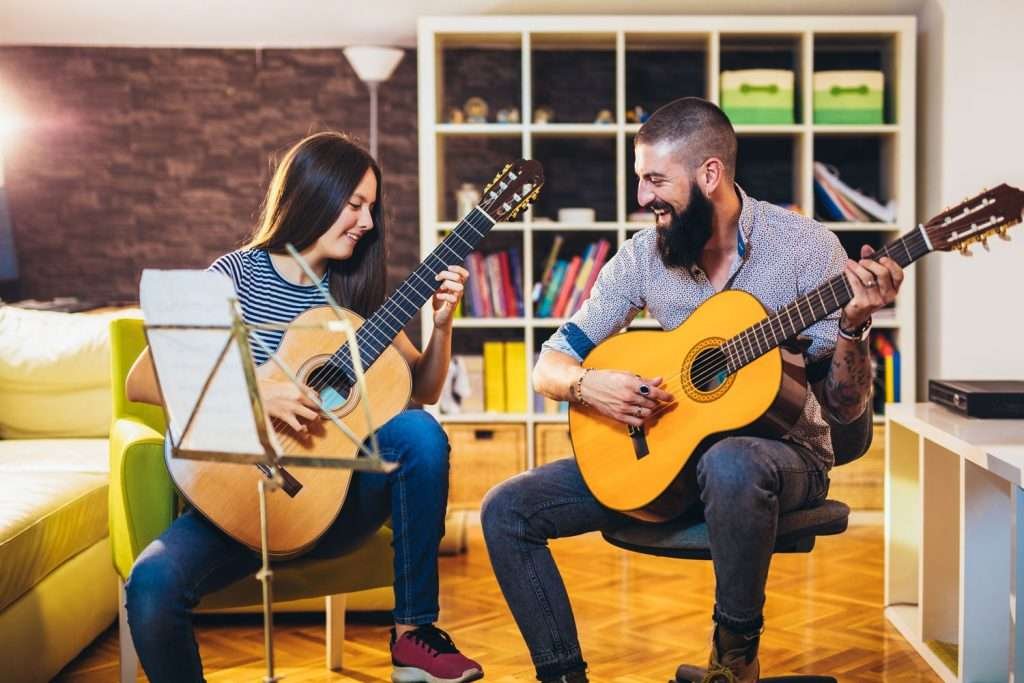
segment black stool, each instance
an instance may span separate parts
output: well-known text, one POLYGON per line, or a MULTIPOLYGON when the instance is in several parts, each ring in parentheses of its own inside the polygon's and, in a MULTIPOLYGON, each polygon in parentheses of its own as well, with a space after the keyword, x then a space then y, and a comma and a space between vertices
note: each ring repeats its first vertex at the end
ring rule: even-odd
MULTIPOLYGON (((711 560, 706 522, 685 518, 663 524, 633 523, 603 533, 604 538, 613 545, 627 550, 646 554, 684 559, 711 560)), ((817 536, 841 534, 847 528, 850 508, 840 501, 828 500, 814 508, 794 511, 780 515, 774 553, 807 553, 813 549, 817 536)), ((829 420, 836 467, 851 462, 864 454, 871 445, 873 414, 870 406, 861 417, 849 424, 840 424, 829 420)), ((825 676, 785 676, 759 679, 765 683, 837 683, 836 678, 825 676)))

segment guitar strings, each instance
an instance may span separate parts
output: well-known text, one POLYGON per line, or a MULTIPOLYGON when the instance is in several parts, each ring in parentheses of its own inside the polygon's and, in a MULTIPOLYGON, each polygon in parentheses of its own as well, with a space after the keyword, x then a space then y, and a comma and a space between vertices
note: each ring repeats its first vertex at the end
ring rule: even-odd
MULTIPOLYGON (((338 360, 333 354, 319 370, 328 365, 332 367, 327 373, 318 375, 316 380, 308 387, 319 394, 324 388, 334 385, 340 378, 347 383, 354 370, 347 355, 338 360)), ((367 334, 377 342, 385 342, 382 348, 374 354, 379 356, 392 343, 387 340, 389 335, 382 332, 381 325, 389 329, 382 316, 378 325, 375 321, 376 310, 364 323, 357 332, 367 329, 367 334)), ((278 418, 272 418, 272 424, 282 446, 288 453, 296 447, 305 447, 298 439, 288 434, 296 431, 278 418)), ((390 314, 397 322, 402 319, 395 311, 389 308, 389 303, 393 303, 403 314, 408 315, 395 298, 401 291, 402 287, 414 276, 425 282, 422 277, 416 275, 419 265, 394 293, 386 299, 378 310, 390 314)), ((481 217, 472 212, 462 221, 466 223, 481 237, 485 236, 490 227, 481 217)), ((424 260, 420 265, 425 264, 430 257, 434 257, 445 269, 449 266, 437 254, 443 247, 459 258, 460 263, 465 259, 443 240, 424 260)), ((492 220, 484 209, 493 205, 496 200, 489 199, 477 206, 488 220, 492 220)), ((402 330, 399 328, 391 333, 392 340, 402 330)), ((451 233, 456 234, 457 228, 451 233)))

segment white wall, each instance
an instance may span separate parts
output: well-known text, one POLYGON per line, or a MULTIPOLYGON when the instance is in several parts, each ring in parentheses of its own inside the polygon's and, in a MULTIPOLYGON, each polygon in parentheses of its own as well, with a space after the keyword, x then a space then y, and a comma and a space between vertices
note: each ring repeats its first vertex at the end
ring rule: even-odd
MULTIPOLYGON (((922 8, 918 87, 919 163, 919 218, 925 218, 983 189, 1004 182, 1024 189, 1024 53, 1019 26, 1024 25, 1024 4, 1018 0, 933 0, 922 8)), ((924 258, 918 293, 919 325, 919 392, 924 392, 928 378, 1024 378, 1024 225, 1011 228, 1012 242, 990 241, 991 254, 976 245, 974 258, 964 258, 956 253, 935 253, 924 258)))

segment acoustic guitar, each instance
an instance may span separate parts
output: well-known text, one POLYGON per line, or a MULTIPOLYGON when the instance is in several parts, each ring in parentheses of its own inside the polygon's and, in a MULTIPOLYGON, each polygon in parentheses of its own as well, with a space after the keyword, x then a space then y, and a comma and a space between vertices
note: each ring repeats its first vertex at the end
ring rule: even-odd
MULTIPOLYGON (((378 427, 405 409, 411 396, 412 378, 409 366, 391 342, 433 295, 438 285, 435 276, 452 264, 461 264, 496 222, 512 219, 536 198, 544 182, 542 166, 535 160, 520 160, 505 167, 483 191, 483 201, 451 231, 367 320, 348 310, 343 313, 352 324, 365 372, 371 414, 378 427)), ((268 551, 274 558, 292 557, 310 548, 335 520, 346 497, 352 473, 346 469, 296 467, 282 470, 284 495, 267 495, 268 551)), ((267 473, 258 466, 220 463, 165 457, 171 477, 185 498, 225 533, 253 549, 261 548, 256 482, 267 473)), ((349 391, 356 381, 345 334, 324 329, 291 329, 286 332, 276 355, 307 385, 318 392, 322 402, 363 441, 371 434, 358 393, 349 391)), ((299 437, 285 423, 275 420, 272 425, 285 455, 355 457, 358 449, 337 427, 327 420, 311 423, 308 437, 299 437)), ((295 319, 295 325, 317 325, 338 319, 330 306, 312 308, 295 319)), ((277 366, 269 362, 258 369, 259 375, 280 381, 288 380, 277 366)))
MULTIPOLYGON (((854 296, 844 276, 840 274, 776 312, 769 311, 755 296, 735 289, 718 292, 697 308, 683 324, 671 331, 640 330, 616 334, 596 346, 582 363, 585 368, 623 370, 646 377, 663 376, 665 389, 675 396, 675 402, 660 408, 638 429, 603 415, 592 408, 574 404, 569 407, 569 428, 573 447, 584 481, 597 499, 606 506, 643 521, 668 521, 698 500, 695 473, 701 443, 715 435, 739 433, 779 438, 791 429, 801 414, 808 391, 802 353, 790 343, 798 333, 847 304, 854 296)), ((904 268, 931 251, 958 249, 967 255, 972 244, 979 241, 987 250, 987 239, 995 235, 1008 240, 1007 229, 1022 220, 1024 192, 1003 184, 945 211, 880 250, 870 258, 890 257, 904 268)))

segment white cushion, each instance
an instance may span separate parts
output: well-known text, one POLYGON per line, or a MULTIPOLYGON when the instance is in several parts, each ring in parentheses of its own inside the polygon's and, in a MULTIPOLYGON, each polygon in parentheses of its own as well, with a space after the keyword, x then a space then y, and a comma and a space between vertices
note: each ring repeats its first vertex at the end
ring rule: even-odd
POLYGON ((21 472, 63 472, 108 473, 109 466, 108 440, 103 438, 93 439, 28 439, 0 440, 0 473, 21 472))
POLYGON ((72 314, 20 309, 12 306, 1 306, 0 311, 0 438, 98 437, 107 435, 110 421, 110 375, 109 323, 114 318, 140 314, 136 308, 98 314, 72 314))

